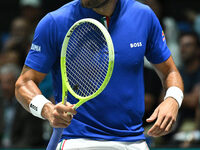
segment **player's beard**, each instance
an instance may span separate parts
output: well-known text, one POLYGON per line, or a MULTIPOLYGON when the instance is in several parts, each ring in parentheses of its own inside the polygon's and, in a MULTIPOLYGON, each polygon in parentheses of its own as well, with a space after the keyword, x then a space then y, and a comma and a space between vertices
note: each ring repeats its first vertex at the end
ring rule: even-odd
POLYGON ((110 0, 81 0, 81 5, 86 8, 100 8, 106 5, 110 0))

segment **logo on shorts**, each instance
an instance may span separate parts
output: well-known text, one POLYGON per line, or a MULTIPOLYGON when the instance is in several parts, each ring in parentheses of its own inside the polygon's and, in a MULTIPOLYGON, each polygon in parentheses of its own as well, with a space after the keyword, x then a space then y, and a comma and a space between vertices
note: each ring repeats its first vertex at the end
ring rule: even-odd
POLYGON ((38 51, 36 52, 41 52, 41 46, 33 44, 31 46, 31 50, 38 51))
POLYGON ((142 44, 142 42, 138 42, 134 43, 130 43, 130 47, 133 48, 140 47, 144 46, 142 44))

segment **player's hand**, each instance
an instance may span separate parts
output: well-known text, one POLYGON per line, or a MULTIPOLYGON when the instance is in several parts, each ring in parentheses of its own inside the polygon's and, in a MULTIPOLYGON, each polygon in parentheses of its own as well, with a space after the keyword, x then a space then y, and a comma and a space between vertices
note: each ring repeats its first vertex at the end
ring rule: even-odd
POLYGON ((74 106, 72 104, 68 103, 65 105, 61 104, 63 103, 59 103, 56 105, 54 105, 50 103, 49 103, 45 104, 45 105, 43 109, 42 114, 49 122, 52 127, 57 128, 65 128, 69 126, 71 122, 72 118, 73 120, 73 115, 75 115, 77 113, 75 109, 71 108, 74 106))
POLYGON ((178 112, 179 107, 177 101, 175 99, 171 98, 168 98, 162 102, 155 110, 151 116, 146 121, 150 123, 151 122, 155 121, 154 125, 149 130, 147 134, 150 136, 157 137, 162 136, 168 134, 171 130, 176 120, 178 112))

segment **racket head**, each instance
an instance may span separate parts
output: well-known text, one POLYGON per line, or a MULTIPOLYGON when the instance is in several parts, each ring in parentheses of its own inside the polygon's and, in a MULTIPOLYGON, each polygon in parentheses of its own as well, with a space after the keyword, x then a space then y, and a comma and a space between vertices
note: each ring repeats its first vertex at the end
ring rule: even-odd
MULTIPOLYGON (((111 37, 107 30, 101 23, 96 20, 89 18, 85 18, 87 19, 82 19, 78 21, 70 28, 65 37, 63 43, 61 53, 61 64, 62 84, 62 92, 66 94, 68 90, 75 98, 79 99, 79 101, 75 106, 75 108, 77 108, 82 104, 87 101, 95 97, 101 93, 104 89, 108 83, 112 75, 113 70, 114 66, 114 48, 111 37), (104 78, 103 81, 98 89, 93 92, 89 94, 83 95, 77 93, 71 85, 72 85, 70 80, 69 69, 67 72, 67 68, 70 68, 70 66, 66 64, 70 61, 66 56, 68 52, 66 51, 70 48, 70 44, 75 40, 71 40, 73 36, 74 39, 75 37, 75 32, 79 33, 81 30, 81 32, 85 30, 84 28, 88 28, 88 26, 93 26, 96 34, 94 38, 97 40, 100 40, 97 38, 101 38, 102 42, 104 39, 104 44, 101 44, 105 46, 103 46, 104 52, 101 52, 100 56, 96 59, 101 59, 101 61, 107 61, 107 65, 103 71, 107 71, 106 72, 102 78, 104 78), (100 36, 96 37, 97 33, 100 33, 100 36), (83 28, 79 29, 78 28, 80 27, 83 26, 83 28), (104 58, 99 58, 99 57, 103 57, 104 58), (104 57, 105 54, 105 59, 104 57), (108 60, 103 60, 106 59, 108 60)), ((87 42, 87 47, 92 47, 91 43, 95 45, 96 40, 95 42, 92 42, 92 37, 89 41, 91 40, 91 42, 87 42)), ((85 43, 83 42, 84 41, 80 42, 79 46, 81 46, 85 43)), ((90 36, 89 33, 85 33, 87 34, 83 36, 90 36)), ((63 93, 62 100, 64 103, 64 95, 63 93)), ((87 66, 85 66, 84 70, 87 70, 87 66)), ((75 47, 74 51, 78 50, 75 47)), ((91 32, 89 30, 85 32, 91 32)), ((90 50, 94 48, 89 49, 90 50)))

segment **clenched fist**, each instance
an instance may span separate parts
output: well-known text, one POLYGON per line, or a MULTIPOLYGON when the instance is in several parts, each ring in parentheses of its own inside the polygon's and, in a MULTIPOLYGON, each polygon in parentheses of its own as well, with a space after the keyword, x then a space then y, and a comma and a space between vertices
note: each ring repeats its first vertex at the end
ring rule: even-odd
POLYGON ((65 103, 67 104, 65 105, 61 103, 59 103, 56 105, 49 103, 47 103, 43 108, 42 112, 42 116, 47 119, 52 127, 57 128, 65 128, 69 126, 70 125, 72 118, 73 120, 73 115, 75 115, 77 113, 75 109, 73 109, 73 105, 69 103, 65 103))

